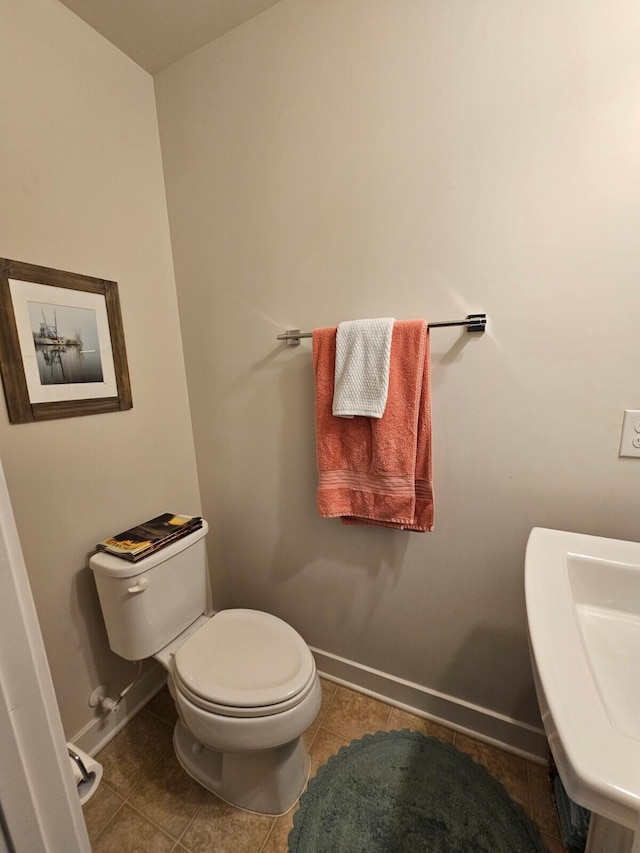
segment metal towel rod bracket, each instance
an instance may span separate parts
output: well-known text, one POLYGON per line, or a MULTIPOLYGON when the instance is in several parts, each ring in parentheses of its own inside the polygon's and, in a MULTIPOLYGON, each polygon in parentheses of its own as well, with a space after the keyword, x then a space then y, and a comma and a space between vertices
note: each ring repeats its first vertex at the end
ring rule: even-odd
MULTIPOLYGON (((486 329, 487 319, 486 313, 479 313, 475 314, 470 314, 463 320, 435 322, 428 324, 428 328, 434 328, 454 326, 466 326, 469 333, 484 333, 486 329)), ((301 338, 312 338, 312 332, 302 332, 298 329, 291 329, 282 334, 277 335, 277 340, 286 342, 287 346, 299 346, 301 338)))

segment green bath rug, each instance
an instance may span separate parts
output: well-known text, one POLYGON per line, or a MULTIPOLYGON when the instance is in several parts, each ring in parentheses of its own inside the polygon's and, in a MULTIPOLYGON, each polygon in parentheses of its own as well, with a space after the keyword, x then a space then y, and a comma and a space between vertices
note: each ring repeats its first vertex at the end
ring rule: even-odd
POLYGON ((546 853, 532 822, 485 769, 468 756, 438 739, 408 730, 368 735, 344 747, 321 768, 302 797, 288 841, 290 853, 546 853))

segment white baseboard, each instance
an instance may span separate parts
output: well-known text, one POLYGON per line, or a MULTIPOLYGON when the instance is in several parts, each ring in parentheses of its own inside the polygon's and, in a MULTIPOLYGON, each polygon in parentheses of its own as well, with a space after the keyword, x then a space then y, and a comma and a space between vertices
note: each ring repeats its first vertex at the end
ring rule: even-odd
POLYGON ((318 649, 312 648, 318 671, 321 676, 424 718, 432 720, 460 732, 489 743, 538 763, 546 762, 548 755, 548 747, 544 730, 497 713, 493 711, 435 691, 318 649))
POLYGON ((154 661, 153 665, 127 693, 116 711, 99 715, 95 717, 74 736, 70 740, 80 749, 89 755, 93 756, 109 742, 166 683, 166 672, 162 666, 154 661))
MULTIPOLYGON (((318 670, 321 676, 424 718, 433 720, 455 730, 492 744, 536 762, 546 762, 548 754, 548 746, 544 730, 453 697, 312 647, 318 670)), ((155 662, 123 699, 117 711, 94 718, 70 740, 83 751, 92 756, 99 752, 166 683, 166 671, 155 662)))

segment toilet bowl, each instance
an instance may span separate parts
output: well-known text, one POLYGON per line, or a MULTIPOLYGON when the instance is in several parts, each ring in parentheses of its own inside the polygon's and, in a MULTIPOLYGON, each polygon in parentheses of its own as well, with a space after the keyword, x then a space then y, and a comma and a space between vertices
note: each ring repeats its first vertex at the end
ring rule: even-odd
POLYGON ((168 667, 168 682, 180 719, 174 733, 174 749, 183 768, 202 785, 227 802, 250 811, 283 815, 296 801, 307 783, 310 761, 301 736, 314 720, 320 708, 321 690, 313 656, 299 634, 283 621, 269 614, 253 610, 233 609, 220 612, 206 621, 178 647, 173 642, 169 660, 162 652, 155 656, 168 667))
POLYGON ((230 804, 251 811, 275 815, 289 811, 307 783, 310 760, 302 735, 320 711, 321 689, 313 655, 299 633, 281 619, 259 610, 227 609, 210 616, 204 615, 206 596, 204 542, 206 521, 202 529, 132 565, 101 551, 90 559, 112 650, 131 661, 153 656, 167 669, 167 683, 179 714, 172 741, 180 764, 199 783, 230 804))

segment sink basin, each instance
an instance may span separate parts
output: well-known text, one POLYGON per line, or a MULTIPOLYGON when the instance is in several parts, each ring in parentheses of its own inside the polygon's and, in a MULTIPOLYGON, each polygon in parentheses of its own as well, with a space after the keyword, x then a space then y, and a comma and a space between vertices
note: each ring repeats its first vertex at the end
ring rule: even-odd
POLYGON ((536 691, 549 744, 565 788, 572 800, 622 827, 636 830, 640 811, 640 544, 562 531, 534 528, 526 545, 525 582, 528 625, 536 691))

